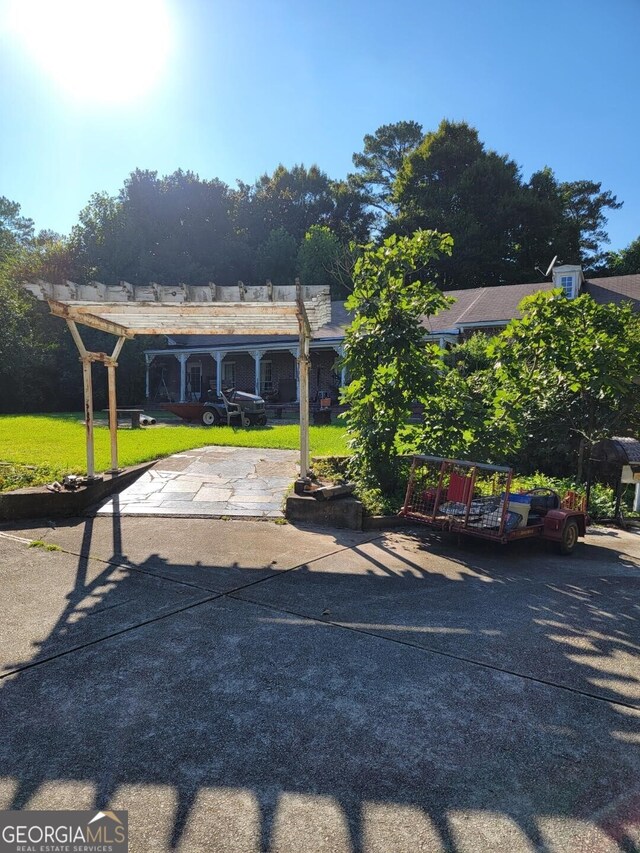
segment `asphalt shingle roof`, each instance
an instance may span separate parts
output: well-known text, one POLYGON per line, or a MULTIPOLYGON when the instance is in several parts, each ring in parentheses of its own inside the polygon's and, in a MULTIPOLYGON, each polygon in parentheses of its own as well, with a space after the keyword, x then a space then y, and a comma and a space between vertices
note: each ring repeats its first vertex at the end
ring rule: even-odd
MULTIPOLYGON (((553 282, 546 281, 531 283, 477 288, 451 291, 446 294, 456 300, 452 306, 434 317, 424 318, 423 325, 427 331, 434 334, 456 331, 460 326, 489 325, 493 322, 499 325, 521 316, 518 306, 525 297, 541 291, 548 291, 554 288, 553 282)), ((640 311, 640 274, 634 275, 604 277, 584 280, 583 290, 601 304, 629 301, 640 311)), ((176 345, 183 347, 212 347, 249 345, 270 342, 277 348, 282 345, 297 343, 297 337, 281 336, 176 336, 172 338, 176 345)), ((333 340, 341 338, 350 322, 350 316, 343 301, 333 301, 332 306, 332 321, 311 334, 314 341, 333 340)))

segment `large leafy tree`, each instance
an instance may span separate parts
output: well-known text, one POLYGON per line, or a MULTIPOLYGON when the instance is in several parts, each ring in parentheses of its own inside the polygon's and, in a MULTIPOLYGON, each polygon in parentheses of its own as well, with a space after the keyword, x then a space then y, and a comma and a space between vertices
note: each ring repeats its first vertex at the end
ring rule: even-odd
POLYGON ((617 252, 611 252, 607 254, 606 260, 604 266, 604 270, 610 274, 615 275, 623 275, 640 274, 640 237, 638 237, 625 248, 617 252))
POLYGON ((344 242, 354 239, 362 241, 367 239, 371 215, 365 210, 365 199, 359 191, 343 182, 332 181, 327 174, 314 165, 308 168, 301 164, 296 165, 289 169, 280 164, 271 175, 265 173, 252 185, 240 183, 235 195, 235 221, 238 228, 245 236, 250 245, 256 246, 262 244, 275 229, 282 228, 300 243, 311 225, 325 225, 332 228, 344 242))
POLYGON ((0 196, 0 262, 12 255, 18 248, 28 246, 33 239, 34 231, 33 221, 20 215, 21 208, 19 204, 10 200, 4 196, 0 196))
POLYGON ((511 421, 506 419, 499 423, 493 418, 493 399, 498 387, 494 367, 494 361, 489 354, 489 338, 480 332, 444 354, 442 368, 430 393, 422 401, 422 416, 419 424, 407 430, 403 451, 409 453, 419 452, 452 458, 473 459, 480 461, 498 463, 508 459, 519 434, 511 421))
POLYGON ((233 202, 228 186, 217 180, 204 181, 193 173, 179 170, 161 179, 156 172, 137 170, 129 176, 117 198, 101 192, 93 196, 88 206, 81 212, 79 225, 73 231, 73 241, 82 277, 108 281, 127 280, 133 283, 157 282, 162 283, 214 281, 221 284, 228 284, 250 275, 251 255, 235 228, 230 213, 233 202))
POLYGON ((452 237, 432 231, 418 231, 411 237, 390 236, 379 246, 369 244, 355 264, 353 280, 354 289, 346 304, 356 315, 346 334, 346 363, 352 380, 344 392, 344 400, 351 405, 346 415, 348 431, 354 451, 353 462, 354 473, 363 486, 377 489, 390 496, 399 486, 400 464, 398 458, 398 444, 414 401, 428 395, 437 378, 441 363, 439 346, 425 342, 423 320, 446 307, 450 302, 435 285, 423 279, 421 274, 432 259, 451 250, 452 237))
POLYGON ((618 434, 636 434, 640 428, 640 388, 637 383, 640 360, 640 317, 629 305, 599 304, 586 294, 569 301, 558 291, 539 293, 524 300, 521 306, 522 319, 512 321, 490 345, 489 353, 494 360, 496 388, 491 419, 496 429, 510 421, 515 435, 512 453, 529 469, 549 470, 553 473, 575 471, 582 475, 584 453, 592 442, 618 434))
POLYGON ((296 272, 296 263, 298 251, 298 241, 283 228, 281 227, 273 230, 263 244, 259 245, 256 256, 257 279, 263 282, 268 278, 279 284, 293 284, 296 272))
POLYGON ((602 246, 608 242, 606 213, 621 206, 614 195, 593 181, 559 182, 548 166, 535 173, 524 183, 518 165, 508 157, 487 149, 479 138, 477 130, 462 122, 443 121, 436 131, 427 133, 420 145, 405 155, 393 186, 393 198, 397 210, 387 225, 387 232, 409 233, 417 227, 450 231, 454 238, 456 249, 451 258, 442 258, 436 265, 440 286, 460 288, 536 280, 555 254, 566 263, 580 263, 588 270, 596 269, 604 257, 602 246))
MULTIPOLYGON (((66 326, 50 315, 46 305, 37 301, 21 288, 21 283, 26 280, 44 279, 60 283, 70 277, 73 261, 68 242, 52 232, 41 232, 34 237, 31 221, 19 216, 19 205, 12 204, 11 228, 5 223, 4 248, 0 262, 0 398, 0 411, 9 412, 57 409, 64 404, 64 395, 61 391, 61 368, 66 326)), ((82 387, 79 373, 77 386, 82 387)))
POLYGON ((312 285, 330 285, 332 297, 336 299, 344 298, 351 289, 351 283, 350 272, 352 268, 350 250, 344 247, 334 232, 328 226, 313 225, 306 233, 298 252, 297 263, 298 274, 303 284, 312 285))
POLYGON ((437 263, 438 279, 441 286, 463 288, 504 283, 517 279, 517 252, 519 212, 523 199, 523 190, 518 168, 514 161, 495 152, 486 150, 475 129, 463 122, 443 121, 435 132, 427 133, 419 147, 405 157, 395 183, 394 198, 399 213, 388 227, 409 234, 417 228, 429 228, 452 233, 456 249, 450 257, 441 257, 437 263))

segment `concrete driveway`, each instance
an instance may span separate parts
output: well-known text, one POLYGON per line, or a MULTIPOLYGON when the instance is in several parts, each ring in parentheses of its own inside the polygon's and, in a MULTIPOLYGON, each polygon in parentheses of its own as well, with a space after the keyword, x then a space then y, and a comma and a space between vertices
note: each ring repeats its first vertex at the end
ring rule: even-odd
POLYGON ((34 526, 0 532, 1 671, 0 808, 128 808, 132 851, 223 851, 227 853, 412 853, 629 852, 640 848, 640 536, 612 531, 593 532, 572 558, 555 557, 541 544, 522 543, 504 551, 480 542, 461 547, 410 533, 384 535, 305 530, 264 522, 112 517, 73 521, 55 528, 34 526), (61 548, 27 547, 31 539, 61 548))

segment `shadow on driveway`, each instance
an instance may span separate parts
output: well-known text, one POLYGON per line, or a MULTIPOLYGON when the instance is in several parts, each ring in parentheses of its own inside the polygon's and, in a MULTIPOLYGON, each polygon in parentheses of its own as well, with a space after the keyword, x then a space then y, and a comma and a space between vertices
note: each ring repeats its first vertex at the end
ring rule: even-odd
MULTIPOLYGON (((482 546, 455 552, 440 541, 396 533, 367 542, 346 537, 298 566, 274 567, 265 526, 263 558, 204 562, 169 560, 174 548, 161 529, 142 560, 126 555, 120 521, 114 515, 109 563, 91 557, 94 519, 83 522, 80 554, 33 554, 44 565, 75 560, 75 577, 63 609, 32 657, 9 661, 1 687, 0 800, 3 808, 129 808, 132 850, 312 851, 469 853, 479 851, 636 851, 640 816, 638 562, 626 539, 592 540, 573 561, 557 560, 542 552, 494 552, 482 546)), ((224 536, 224 521, 211 531, 224 536)))

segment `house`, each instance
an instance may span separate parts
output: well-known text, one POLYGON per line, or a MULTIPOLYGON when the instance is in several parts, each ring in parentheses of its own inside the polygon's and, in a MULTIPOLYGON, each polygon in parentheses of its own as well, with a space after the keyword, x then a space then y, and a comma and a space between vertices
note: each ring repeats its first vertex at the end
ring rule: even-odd
MULTIPOLYGON (((264 395, 281 403, 292 403, 299 400, 297 374, 298 339, 294 337, 233 336, 178 336, 168 338, 168 348, 146 350, 146 391, 149 402, 164 400, 181 401, 197 399, 210 387, 232 387, 264 395)), ((552 281, 451 291, 447 293, 457 301, 446 310, 424 320, 426 338, 439 341, 443 348, 458 343, 478 331, 497 333, 513 319, 520 316, 518 307, 524 297, 538 292, 561 288, 569 299, 588 292, 599 303, 631 301, 640 311, 640 274, 586 279, 580 266, 563 265, 553 268, 552 281)), ((339 364, 343 353, 344 334, 350 319, 343 302, 335 301, 331 303, 332 321, 314 332, 311 343, 310 400, 317 400, 320 395, 337 399, 339 387, 346 382, 345 369, 339 364)))

